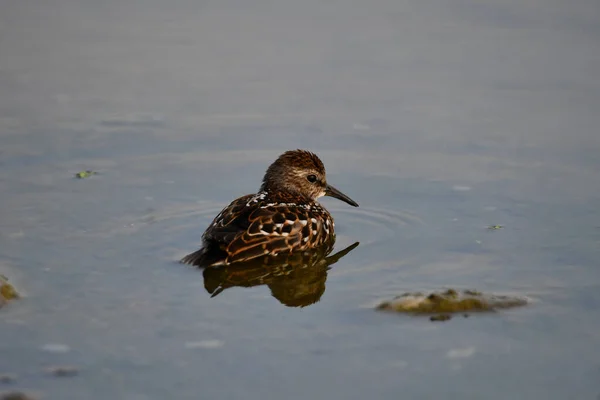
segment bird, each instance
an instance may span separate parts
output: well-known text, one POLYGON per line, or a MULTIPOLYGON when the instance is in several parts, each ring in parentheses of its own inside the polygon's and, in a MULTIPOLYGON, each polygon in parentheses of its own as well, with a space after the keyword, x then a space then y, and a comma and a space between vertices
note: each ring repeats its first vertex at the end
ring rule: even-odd
POLYGON ((260 257, 290 254, 299 251, 308 251, 324 246, 331 248, 335 240, 335 228, 333 216, 316 200, 323 196, 331 196, 356 207, 360 205, 337 189, 327 183, 324 164, 317 155, 310 151, 298 149, 286 151, 277 158, 267 169, 258 192, 240 197, 233 201, 217 215, 202 235, 202 248, 182 258, 180 262, 201 267, 215 267, 254 260, 260 257))

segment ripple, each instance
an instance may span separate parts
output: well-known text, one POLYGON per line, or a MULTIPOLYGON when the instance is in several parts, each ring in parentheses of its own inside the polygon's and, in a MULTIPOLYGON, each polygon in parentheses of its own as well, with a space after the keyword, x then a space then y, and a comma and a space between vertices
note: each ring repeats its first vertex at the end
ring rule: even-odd
MULTIPOLYGON (((95 229, 87 231, 83 235, 98 238, 104 238, 137 233, 155 224, 162 224, 162 230, 166 235, 184 231, 193 231, 199 234, 222 209, 227 204, 207 201, 195 203, 181 203, 166 205, 160 208, 149 208, 144 212, 134 216, 121 217, 102 224, 95 229)), ((339 235, 338 227, 338 239, 342 242, 346 240, 352 242, 358 240, 354 232, 360 232, 360 241, 365 244, 371 244, 398 235, 401 227, 423 225, 422 220, 417 216, 409 212, 377 208, 362 207, 358 209, 334 206, 329 208, 335 217, 343 217, 345 234, 339 235)))
POLYGON ((391 225, 395 226, 402 225, 419 225, 423 223, 419 217, 407 211, 398 211, 375 208, 368 208, 362 207, 358 209, 334 209, 335 213, 340 213, 349 214, 356 216, 367 217, 370 221, 376 220, 387 225, 391 225))
POLYGON ((121 217, 116 220, 112 220, 103 224, 96 229, 90 230, 85 232, 85 236, 102 237, 108 237, 118 235, 135 233, 148 226, 173 220, 185 219, 187 223, 181 224, 177 224, 166 228, 170 233, 174 230, 186 229, 190 226, 198 227, 203 217, 206 217, 206 224, 220 212, 225 205, 220 203, 212 202, 202 202, 198 203, 189 203, 168 205, 158 209, 150 207, 141 215, 129 216, 121 217))
POLYGON ((354 229, 360 229, 361 233, 360 241, 364 245, 377 242, 383 239, 398 235, 400 227, 414 227, 422 225, 423 221, 417 216, 407 211, 387 210, 389 209, 362 207, 358 209, 339 208, 335 207, 332 210, 333 217, 343 215, 344 219, 352 221, 350 223, 346 222, 346 225, 350 225, 354 229))

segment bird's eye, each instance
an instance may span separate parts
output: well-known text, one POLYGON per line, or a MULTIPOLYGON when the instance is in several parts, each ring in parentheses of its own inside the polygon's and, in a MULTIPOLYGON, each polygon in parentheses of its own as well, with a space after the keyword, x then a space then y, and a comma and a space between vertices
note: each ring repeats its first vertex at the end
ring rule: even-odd
POLYGON ((317 179, 316 175, 312 174, 307 176, 307 180, 312 183, 316 182, 317 180, 317 179))

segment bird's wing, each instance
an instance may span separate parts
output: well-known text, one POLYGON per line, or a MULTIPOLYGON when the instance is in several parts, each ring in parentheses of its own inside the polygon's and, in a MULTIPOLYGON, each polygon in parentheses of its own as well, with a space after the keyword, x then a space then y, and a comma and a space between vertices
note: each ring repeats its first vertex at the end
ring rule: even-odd
POLYGON ((310 248, 319 237, 320 230, 316 225, 314 231, 308 209, 293 208, 283 205, 259 205, 253 209, 251 213, 245 216, 248 226, 244 231, 238 233, 226 248, 227 255, 226 263, 245 261, 265 255, 275 255, 310 248))
POLYGON ((208 243, 221 245, 230 243, 236 236, 247 229, 250 224, 248 217, 255 208, 248 206, 248 202, 252 199, 253 195, 246 195, 235 200, 221 211, 214 219, 203 235, 203 239, 208 243))

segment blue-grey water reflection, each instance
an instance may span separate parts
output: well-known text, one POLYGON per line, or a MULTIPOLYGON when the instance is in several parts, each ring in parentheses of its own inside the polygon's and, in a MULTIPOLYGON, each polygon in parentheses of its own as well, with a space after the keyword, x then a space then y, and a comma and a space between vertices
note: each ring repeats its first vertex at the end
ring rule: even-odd
POLYGON ((0 391, 27 389, 46 398, 125 399, 191 398, 468 399, 592 399, 600 393, 600 321, 596 315, 600 300, 600 114, 600 5, 588 0, 565 2, 487 0, 246 2, 234 1, 32 0, 0 3, 0 270, 24 296, 0 310, 0 374, 16 375, 15 383, 0 383, 0 391), (289 308, 274 300, 267 285, 228 289, 211 299, 202 272, 175 262, 199 244, 202 231, 223 206, 236 197, 256 191, 266 167, 285 149, 313 149, 325 163, 329 179, 362 205, 356 210, 329 198, 322 201, 336 219, 336 252, 358 241, 360 245, 326 271, 326 289, 311 307, 289 308), (372 311, 378 301, 406 291, 437 290, 450 287, 529 296, 534 302, 526 308, 440 323, 372 311), (55 364, 77 367, 77 377, 51 377, 45 369, 55 364), (99 173, 87 179, 73 179, 73 173, 89 169, 99 173), (494 223, 505 228, 487 230, 494 223))

